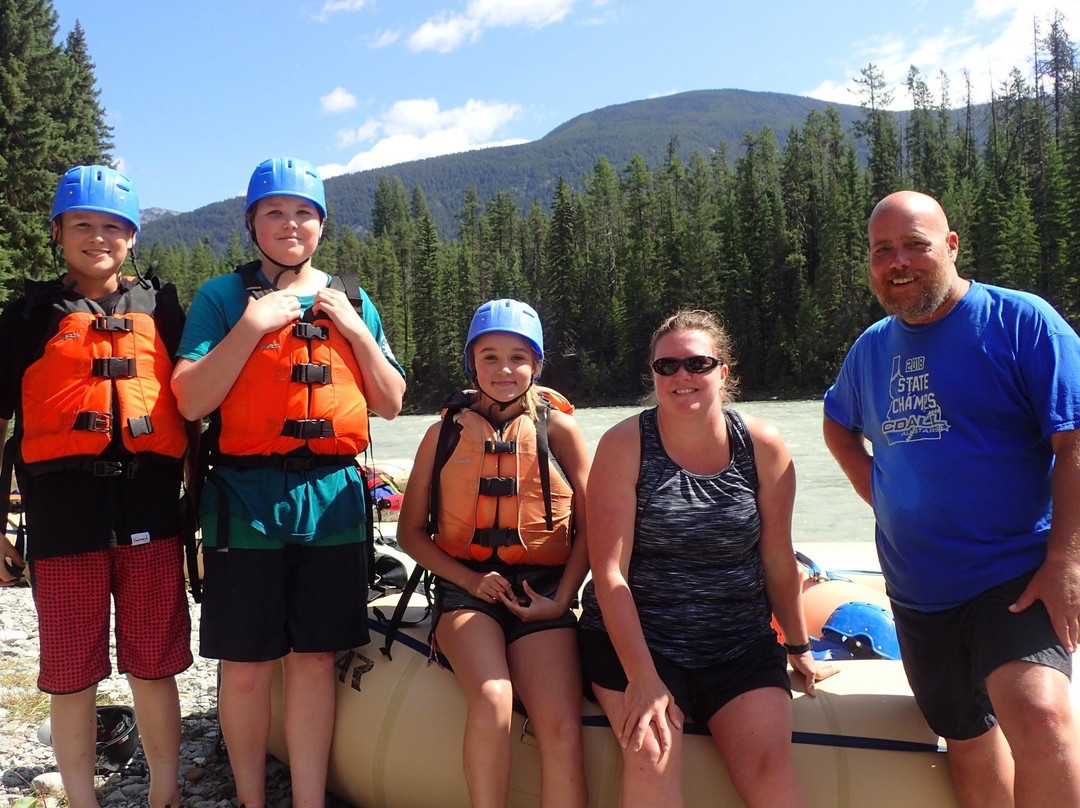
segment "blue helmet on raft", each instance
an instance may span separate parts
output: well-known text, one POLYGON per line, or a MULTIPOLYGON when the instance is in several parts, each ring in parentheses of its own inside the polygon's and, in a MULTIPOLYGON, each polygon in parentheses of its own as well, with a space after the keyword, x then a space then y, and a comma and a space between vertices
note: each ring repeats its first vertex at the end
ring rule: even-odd
POLYGON ((848 648, 856 658, 870 656, 894 660, 901 659, 894 619, 890 612, 879 605, 860 601, 853 601, 838 606, 822 627, 822 639, 836 641, 848 648))

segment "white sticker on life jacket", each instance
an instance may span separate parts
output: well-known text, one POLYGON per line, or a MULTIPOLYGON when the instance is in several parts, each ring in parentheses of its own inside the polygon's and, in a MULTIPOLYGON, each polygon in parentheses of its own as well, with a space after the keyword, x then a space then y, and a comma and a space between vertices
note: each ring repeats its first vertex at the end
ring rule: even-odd
POLYGON ((131 535, 131 546, 137 546, 149 543, 150 539, 150 534, 147 532, 142 532, 131 535))

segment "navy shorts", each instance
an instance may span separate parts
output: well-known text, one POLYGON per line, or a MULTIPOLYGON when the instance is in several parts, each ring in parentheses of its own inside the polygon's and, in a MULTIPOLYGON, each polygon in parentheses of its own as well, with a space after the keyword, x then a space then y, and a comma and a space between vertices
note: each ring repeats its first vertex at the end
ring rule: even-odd
MULTIPOLYGON (((680 709, 697 724, 705 725, 721 708, 741 694, 765 687, 777 687, 791 694, 786 653, 774 636, 763 638, 738 657, 702 668, 690 668, 679 665, 655 652, 650 652, 660 678, 671 693, 680 709)), ((625 692, 628 680, 608 633, 604 631, 582 629, 579 634, 579 645, 586 681, 609 690, 625 692)))
MULTIPOLYGON (((541 631, 564 628, 576 628, 577 622, 573 613, 568 610, 562 617, 547 621, 523 621, 514 614, 501 602, 489 602, 475 597, 470 593, 450 582, 440 578, 435 583, 434 610, 432 624, 432 635, 441 615, 452 611, 469 610, 485 614, 497 622, 503 630, 507 645, 520 638, 541 631)), ((563 567, 556 568, 516 572, 501 570, 501 574, 510 582, 516 595, 525 596, 520 582, 527 579, 533 591, 552 599, 557 591, 563 572, 563 567)))
POLYGON ((365 543, 325 546, 287 545, 279 549, 204 549, 204 592, 200 630, 200 654, 205 657, 240 662, 257 662, 278 659, 292 651, 304 653, 337 652, 369 643, 366 603, 367 587, 367 556, 365 543))
POLYGON ((996 719, 986 688, 985 679, 996 668, 1011 661, 1026 661, 1047 666, 1071 676, 1071 657, 1065 651, 1055 633, 1044 605, 1040 600, 1019 614, 1009 613, 1008 608, 1021 594, 1033 576, 1032 572, 992 588, 956 607, 942 611, 924 612, 893 605, 896 627, 904 667, 916 701, 932 730, 947 739, 966 740, 980 736, 996 725, 996 719))

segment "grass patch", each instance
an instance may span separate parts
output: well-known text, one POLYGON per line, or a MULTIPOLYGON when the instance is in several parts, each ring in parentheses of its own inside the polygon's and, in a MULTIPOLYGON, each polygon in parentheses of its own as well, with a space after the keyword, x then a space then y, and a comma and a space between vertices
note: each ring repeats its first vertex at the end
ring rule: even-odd
POLYGON ((43 721, 49 714, 50 704, 50 695, 37 690, 37 671, 4 670, 0 672, 0 707, 7 709, 12 716, 21 718, 31 723, 43 721))

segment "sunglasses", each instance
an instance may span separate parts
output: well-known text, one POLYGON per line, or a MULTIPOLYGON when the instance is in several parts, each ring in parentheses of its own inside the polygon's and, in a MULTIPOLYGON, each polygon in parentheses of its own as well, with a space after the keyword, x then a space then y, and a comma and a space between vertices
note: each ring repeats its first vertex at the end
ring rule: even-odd
POLYGON ((651 364, 652 371, 661 376, 671 376, 677 373, 680 366, 684 368, 688 373, 696 375, 706 373, 721 364, 721 360, 711 356, 699 356, 681 358, 664 357, 654 360, 651 364))

